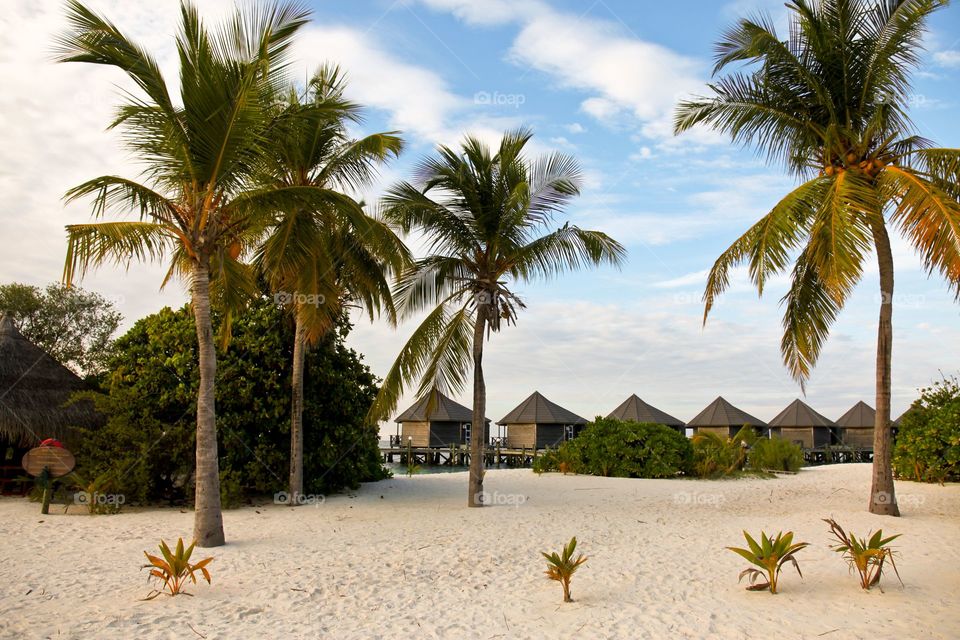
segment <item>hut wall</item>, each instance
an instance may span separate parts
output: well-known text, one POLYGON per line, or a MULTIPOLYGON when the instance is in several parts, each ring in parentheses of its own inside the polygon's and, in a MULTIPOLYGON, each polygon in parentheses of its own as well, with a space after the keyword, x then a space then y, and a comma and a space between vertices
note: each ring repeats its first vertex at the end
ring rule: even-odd
POLYGON ((730 437, 735 434, 735 431, 729 427, 724 426, 720 427, 704 426, 697 426, 694 431, 696 433, 713 433, 723 438, 730 437))
POLYGON ((448 447, 451 445, 457 445, 463 443, 463 423, 457 422, 442 422, 436 421, 431 423, 430 436, 430 447, 448 447))
POLYGON ((821 448, 837 444, 838 440, 832 428, 826 427, 815 427, 813 430, 814 448, 821 448))
POLYGON ((867 448, 873 448, 874 429, 870 428, 847 428, 843 430, 843 440, 846 445, 854 447, 867 448))
POLYGON ((507 427, 507 447, 520 449, 525 448, 529 449, 534 448, 536 441, 536 433, 537 429, 535 424, 509 424, 507 427))
POLYGON ((779 431, 778 435, 775 431, 774 435, 790 442, 798 444, 804 448, 814 448, 815 444, 814 429, 811 427, 785 427, 774 430, 779 431))
POLYGON ((565 429, 564 425, 558 424, 536 424, 536 449, 556 448, 563 442, 565 429))
POLYGON ((412 438, 412 445, 415 447, 425 447, 429 446, 430 440, 430 428, 428 422, 411 422, 401 422, 401 442, 403 446, 407 446, 408 438, 412 438))

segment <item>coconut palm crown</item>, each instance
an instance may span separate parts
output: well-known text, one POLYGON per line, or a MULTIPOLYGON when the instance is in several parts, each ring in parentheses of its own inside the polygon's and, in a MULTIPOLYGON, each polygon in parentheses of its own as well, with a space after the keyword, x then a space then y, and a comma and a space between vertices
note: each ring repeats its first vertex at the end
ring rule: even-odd
POLYGON ((790 15, 789 37, 781 39, 769 18, 744 19, 724 33, 716 48, 715 74, 726 73, 709 86, 714 96, 681 101, 676 111, 675 128, 677 134, 700 124, 728 134, 736 143, 757 148, 772 161, 784 164, 801 182, 720 256, 710 271, 706 287, 704 322, 718 296, 728 287, 731 267, 748 262, 750 278, 761 294, 769 278, 793 264, 790 289, 784 298, 782 356, 793 377, 803 385, 809 378, 833 322, 861 277, 870 251, 877 252, 881 292, 876 379, 877 386, 873 484, 870 511, 898 516, 890 466, 890 385, 894 275, 889 232, 898 232, 921 255, 928 272, 943 275, 954 293, 960 297, 960 150, 938 148, 916 135, 907 110, 910 99, 910 76, 920 62, 921 42, 930 14, 948 3, 944 0, 793 0, 787 3, 790 15))
POLYGON ((67 200, 91 196, 96 219, 112 214, 132 220, 70 225, 64 278, 68 284, 91 267, 110 262, 128 264, 133 260, 170 259, 166 280, 179 276, 190 283, 191 300, 197 326, 200 380, 197 404, 195 538, 200 546, 216 546, 224 542, 220 501, 214 395, 216 359, 211 318, 211 300, 226 310, 237 307, 256 290, 253 271, 237 259, 261 237, 275 210, 307 205, 318 208, 342 202, 342 196, 310 186, 259 186, 253 181, 278 123, 273 98, 288 84, 288 56, 294 34, 305 24, 310 13, 299 5, 278 3, 248 6, 215 29, 204 23, 193 5, 184 1, 176 41, 179 64, 179 100, 174 99, 155 59, 108 20, 73 0, 67 3, 68 31, 59 38, 58 61, 105 65, 122 70, 137 88, 125 96, 111 127, 121 130, 124 143, 144 168, 140 181, 116 176, 99 176, 68 191, 67 200))
POLYGON ((482 506, 482 457, 486 402, 482 366, 483 344, 488 335, 513 322, 524 305, 512 286, 590 265, 623 263, 626 249, 602 232, 581 229, 568 223, 558 229, 548 230, 554 216, 579 193, 580 171, 574 158, 557 152, 531 161, 523 153, 533 133, 523 129, 504 134, 495 152, 478 138, 466 137, 459 150, 440 145, 437 155, 420 162, 415 183, 402 182, 389 189, 382 201, 384 217, 405 232, 416 230, 424 233, 427 254, 402 273, 394 295, 403 316, 433 307, 419 327, 415 330, 385 378, 370 415, 379 420, 390 414, 409 381, 420 379, 419 396, 435 388, 445 393, 457 393, 465 386, 472 364, 474 389, 469 506, 482 506))
MULTIPOLYGON (((340 198, 321 208, 302 205, 277 211, 263 243, 257 250, 255 263, 280 302, 290 310, 296 324, 292 371, 290 505, 300 504, 297 498, 303 489, 303 385, 305 353, 335 325, 349 305, 362 307, 373 319, 381 310, 392 324, 397 321, 391 293, 390 276, 410 262, 407 248, 385 223, 365 213, 355 199, 340 198)), ((367 185, 377 174, 377 167, 402 151, 402 139, 393 132, 375 133, 356 140, 348 135, 347 124, 362 122, 359 106, 345 100, 346 78, 337 66, 323 65, 302 91, 291 87, 277 105, 282 114, 281 123, 276 129, 259 177, 265 186, 278 188, 307 186, 330 190, 347 195, 367 185)))

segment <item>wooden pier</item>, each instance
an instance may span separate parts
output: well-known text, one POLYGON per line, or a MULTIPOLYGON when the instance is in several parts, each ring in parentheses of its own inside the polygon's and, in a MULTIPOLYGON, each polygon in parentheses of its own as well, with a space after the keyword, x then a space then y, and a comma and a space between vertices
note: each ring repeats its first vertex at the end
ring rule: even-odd
MULTIPOLYGON (((380 449, 384 463, 399 463, 405 465, 468 466, 471 456, 469 445, 459 444, 446 447, 402 447, 394 445, 380 449)), ((518 449, 511 449, 500 446, 487 446, 484 450, 484 466, 491 468, 520 468, 532 466, 535 459, 545 451, 526 448, 518 449)))

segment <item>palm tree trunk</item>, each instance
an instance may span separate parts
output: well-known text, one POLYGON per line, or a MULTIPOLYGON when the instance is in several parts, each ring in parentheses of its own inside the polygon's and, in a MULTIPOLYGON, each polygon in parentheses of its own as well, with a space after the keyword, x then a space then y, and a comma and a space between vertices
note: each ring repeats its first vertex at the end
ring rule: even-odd
POLYGON ((198 340, 200 381, 197 402, 195 505, 194 539, 199 547, 216 547, 225 543, 221 509, 215 403, 216 358, 210 308, 209 267, 205 259, 194 264, 192 278, 191 295, 198 340))
POLYGON ((483 344, 486 327, 487 309, 486 304, 478 304, 473 346, 474 384, 473 407, 473 420, 471 429, 468 507, 483 507, 483 463, 484 451, 486 391, 482 368, 483 344))
POLYGON ((306 347, 305 332, 299 313, 295 313, 295 331, 292 374, 291 435, 289 492, 289 505, 294 506, 299 505, 299 498, 303 491, 303 386, 305 355, 306 347))
POLYGON ((872 514, 899 516, 900 512, 896 501, 891 462, 891 427, 890 414, 891 392, 892 326, 894 282, 894 267, 889 238, 884 223, 874 224, 873 233, 877 253, 881 292, 881 302, 878 332, 876 368, 876 407, 871 495, 869 509, 872 514))

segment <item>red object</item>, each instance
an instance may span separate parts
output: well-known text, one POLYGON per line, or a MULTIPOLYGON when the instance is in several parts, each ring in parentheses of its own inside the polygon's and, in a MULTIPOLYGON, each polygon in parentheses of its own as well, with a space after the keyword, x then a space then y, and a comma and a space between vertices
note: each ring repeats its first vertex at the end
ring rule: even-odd
POLYGON ((39 446, 42 447, 53 447, 64 448, 61 442, 53 438, 49 438, 42 441, 39 446))

